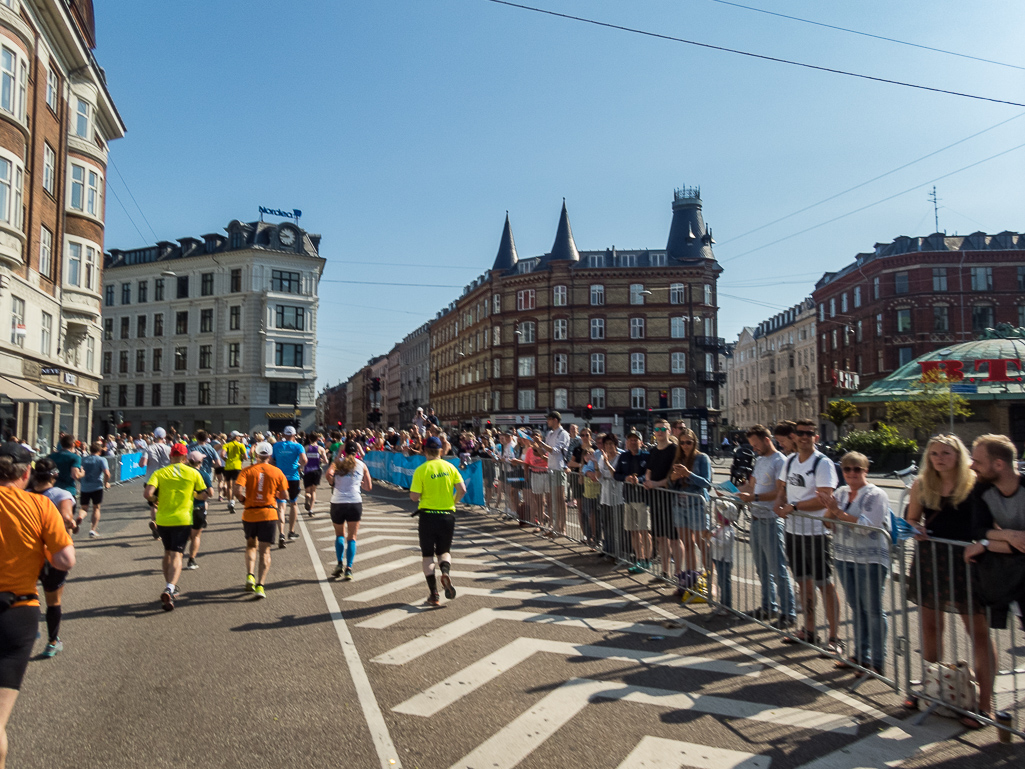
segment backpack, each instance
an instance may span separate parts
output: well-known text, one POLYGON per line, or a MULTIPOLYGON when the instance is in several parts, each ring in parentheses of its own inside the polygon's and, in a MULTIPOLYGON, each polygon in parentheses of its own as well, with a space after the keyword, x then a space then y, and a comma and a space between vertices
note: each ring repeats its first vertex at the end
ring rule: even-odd
POLYGON ((750 445, 746 444, 737 449, 734 453, 733 460, 730 470, 731 481, 737 486, 745 482, 753 472, 756 455, 754 450, 750 445))
MULTIPOLYGON (((820 452, 816 451, 814 455, 815 457, 812 468, 807 474, 814 477, 818 466, 822 460, 833 461, 820 452)), ((832 462, 838 480, 837 489, 848 484, 842 479, 842 470, 840 464, 836 462, 832 462)), ((785 470, 788 476, 793 462, 797 458, 798 454, 794 452, 787 460, 785 470)))

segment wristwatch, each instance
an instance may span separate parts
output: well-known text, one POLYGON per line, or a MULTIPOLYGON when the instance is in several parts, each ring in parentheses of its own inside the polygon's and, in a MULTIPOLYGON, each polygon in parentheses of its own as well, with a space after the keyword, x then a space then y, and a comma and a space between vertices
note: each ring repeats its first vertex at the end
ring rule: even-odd
POLYGON ((988 549, 990 542, 988 539, 982 539, 977 541, 977 545, 978 543, 986 549, 988 549))

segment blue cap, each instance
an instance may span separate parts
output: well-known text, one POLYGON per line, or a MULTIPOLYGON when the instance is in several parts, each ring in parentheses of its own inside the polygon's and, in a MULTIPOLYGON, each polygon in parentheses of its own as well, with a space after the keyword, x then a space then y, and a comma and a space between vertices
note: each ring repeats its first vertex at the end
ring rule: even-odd
POLYGON ((443 444, 439 437, 432 436, 426 439, 425 448, 434 449, 439 449, 443 448, 443 444))

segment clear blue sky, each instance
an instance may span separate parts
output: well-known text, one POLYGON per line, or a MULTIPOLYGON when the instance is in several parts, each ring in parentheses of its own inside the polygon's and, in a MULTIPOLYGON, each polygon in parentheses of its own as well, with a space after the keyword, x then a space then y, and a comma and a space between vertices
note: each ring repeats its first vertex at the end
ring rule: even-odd
MULTIPOLYGON (((318 386, 337 383, 432 316, 493 262, 507 209, 521 257, 542 254, 552 246, 562 198, 566 198, 577 244, 581 249, 663 247, 669 231, 673 188, 699 184, 720 263, 720 334, 728 338, 809 294, 817 277, 898 236, 934 232, 928 181, 1025 142, 1025 116, 786 221, 738 236, 1020 114, 1024 109, 816 72, 559 19, 476 0, 343 1, 183 0, 173 3, 96 0, 98 57, 128 128, 127 137, 111 145, 106 247, 124 248, 218 230, 234 219, 255 220, 260 206, 303 209, 302 226, 323 235, 324 279, 447 284, 453 289, 321 283, 318 386), (911 192, 793 238, 766 245, 910 188, 911 192)), ((717 45, 1025 103, 1025 72, 790 21, 706 0, 528 0, 527 4, 717 45)), ((868 0, 842 4, 795 0, 745 0, 747 5, 1025 67, 1021 41, 1025 8, 1019 0, 868 0)), ((1024 231, 1025 148, 938 181, 940 228, 952 233, 1024 231)))

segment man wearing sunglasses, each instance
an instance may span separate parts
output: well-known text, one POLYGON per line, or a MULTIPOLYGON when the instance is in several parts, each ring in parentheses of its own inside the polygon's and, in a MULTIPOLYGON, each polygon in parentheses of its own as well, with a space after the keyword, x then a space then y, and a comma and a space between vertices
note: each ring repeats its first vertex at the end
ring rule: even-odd
MULTIPOLYGON (((822 593, 829 630, 828 647, 833 653, 840 653, 842 648, 837 636, 837 627, 839 607, 836 591, 831 581, 832 559, 831 547, 822 520, 825 508, 818 496, 819 491, 831 494, 837 485, 836 469, 832 461, 816 449, 817 430, 813 419, 797 420, 793 434, 797 451, 787 459, 777 481, 776 514, 785 520, 785 537, 788 558, 795 580, 799 583, 804 614, 804 627, 796 633, 795 640, 817 644, 815 629, 815 587, 822 593)), ((793 643, 794 639, 787 637, 783 642, 793 643)))

